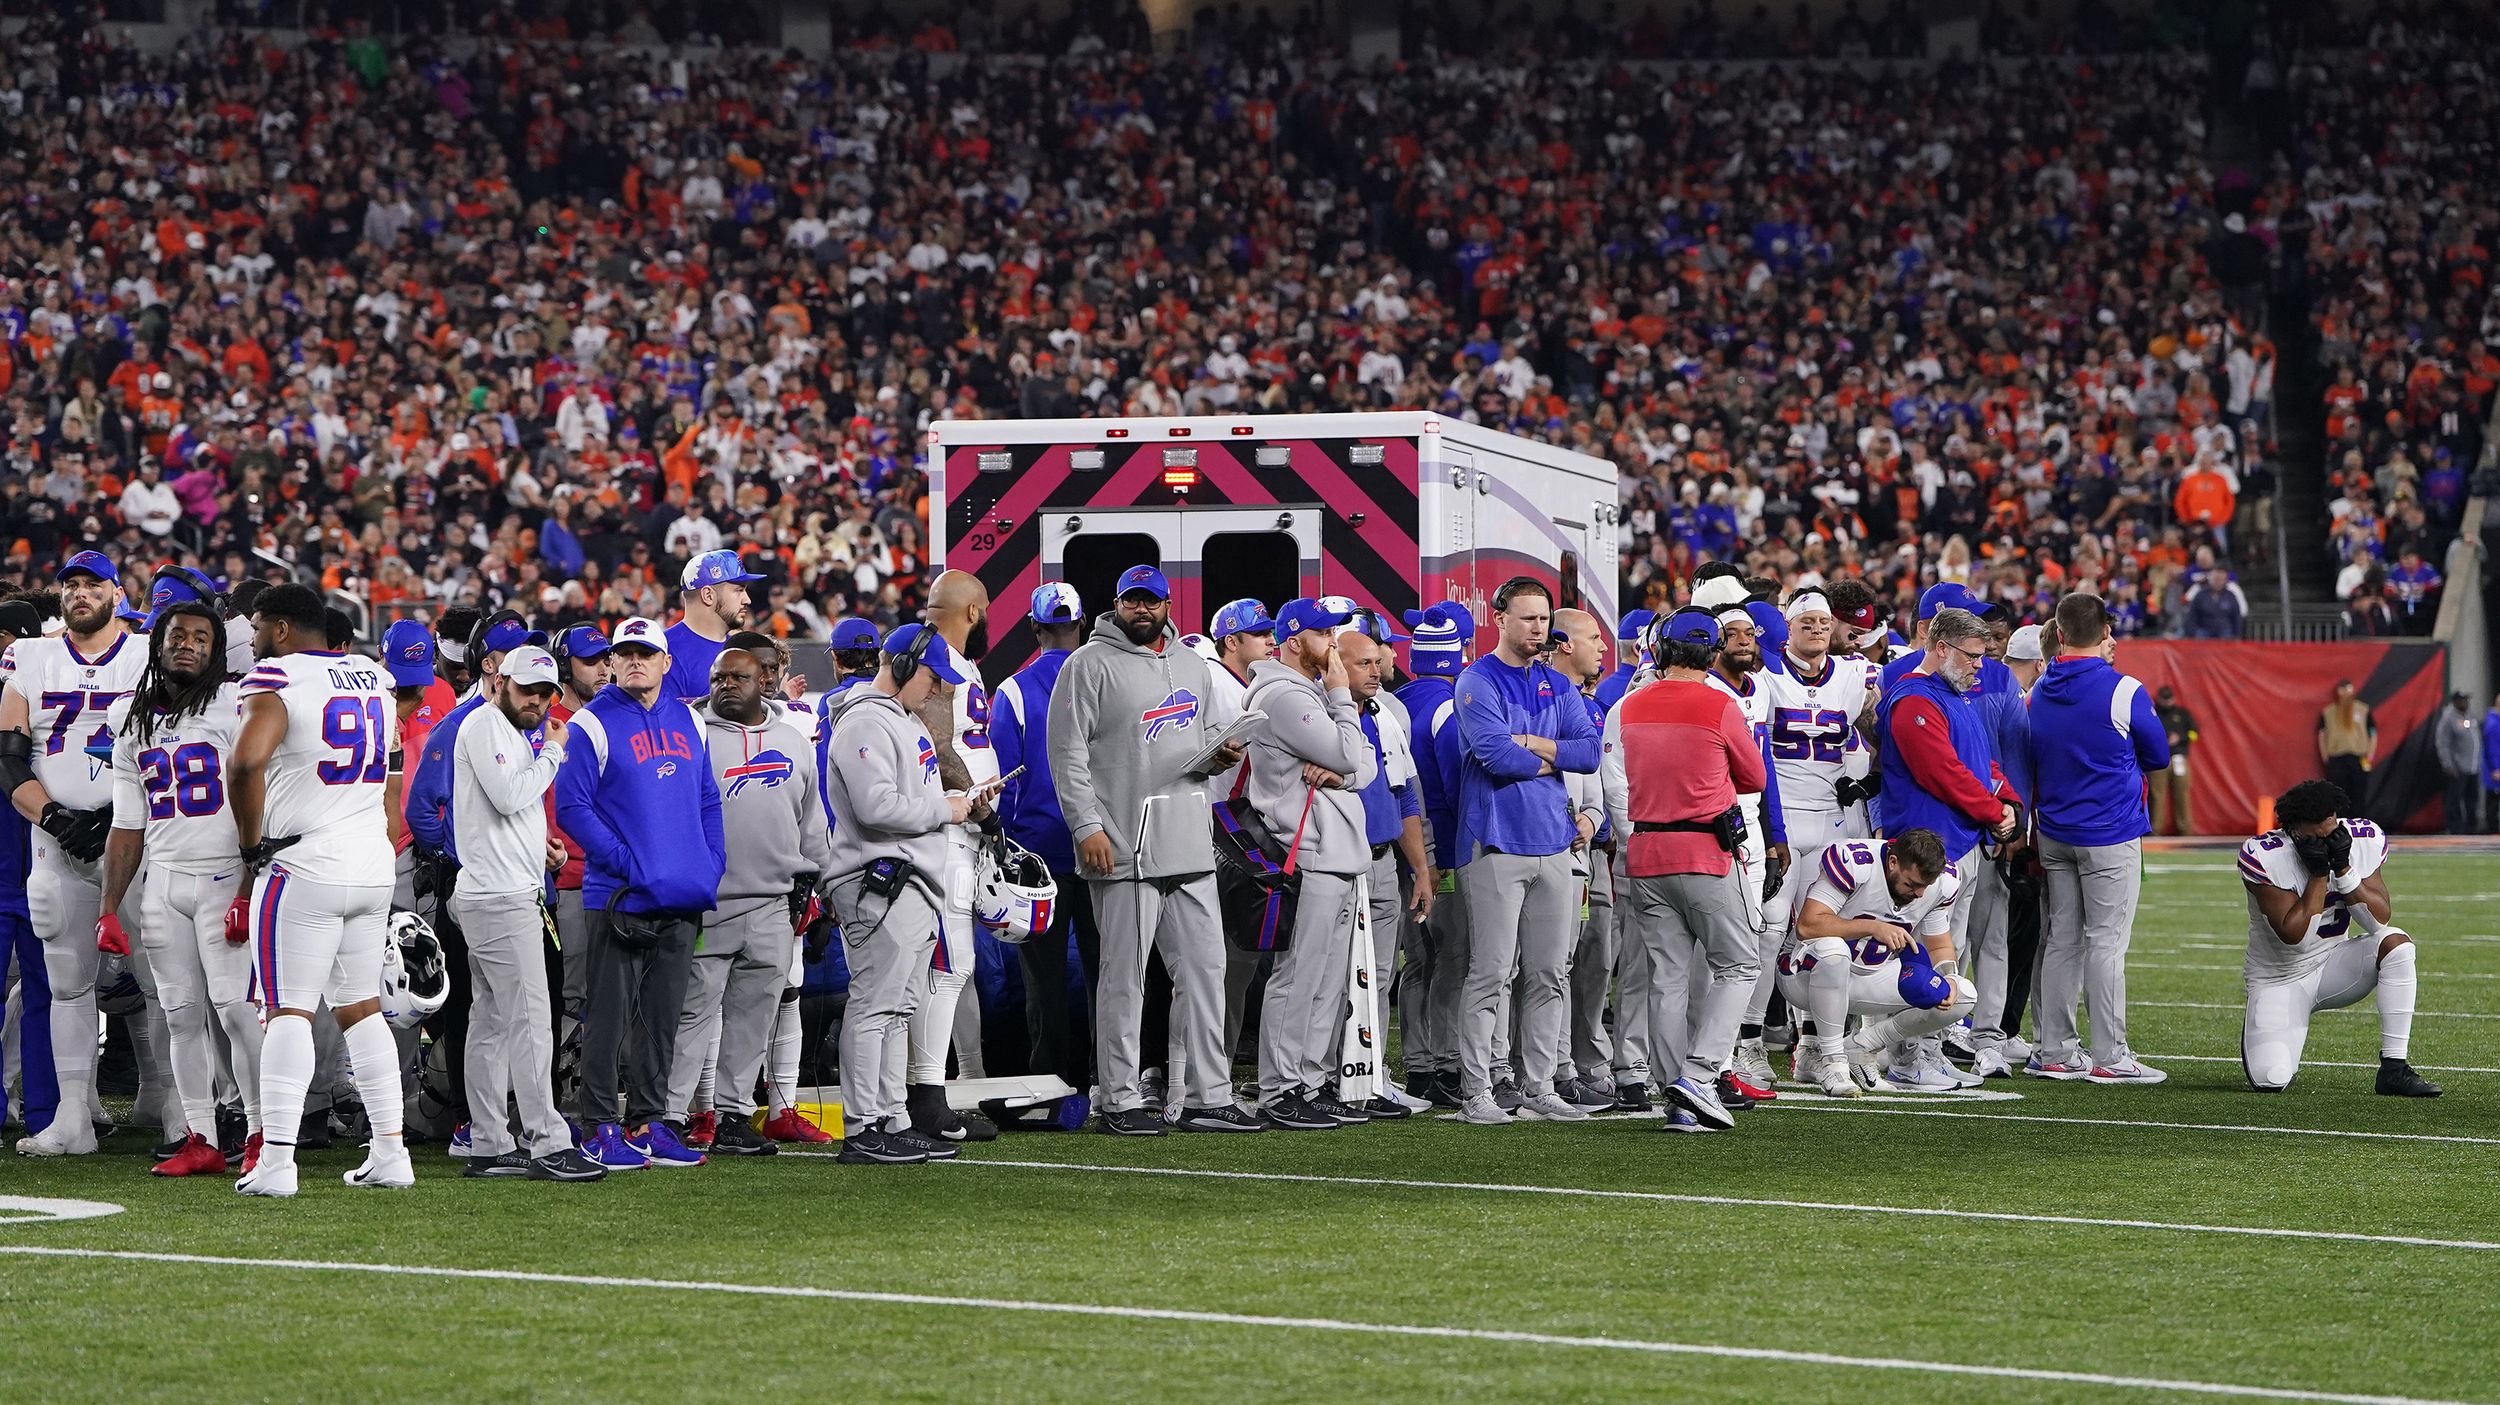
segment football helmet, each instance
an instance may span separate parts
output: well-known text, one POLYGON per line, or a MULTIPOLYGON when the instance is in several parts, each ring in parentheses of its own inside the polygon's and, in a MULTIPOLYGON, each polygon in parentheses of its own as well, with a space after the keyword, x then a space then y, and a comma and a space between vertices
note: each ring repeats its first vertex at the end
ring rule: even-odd
POLYGON ((380 999, 384 1016, 394 1028, 413 1030, 443 1007, 449 992, 449 977, 441 944, 428 923, 414 911, 395 909, 390 913, 388 937, 383 954, 380 999))
POLYGON ((981 849, 975 865, 973 905, 976 921, 1001 943, 1020 944, 1050 926, 1057 885, 1039 858, 1002 835, 981 849))
POLYGON ((94 987, 98 1009, 101 1014, 127 1017, 142 1013, 146 1004, 146 997, 133 969, 131 956, 106 955, 101 959, 94 987))

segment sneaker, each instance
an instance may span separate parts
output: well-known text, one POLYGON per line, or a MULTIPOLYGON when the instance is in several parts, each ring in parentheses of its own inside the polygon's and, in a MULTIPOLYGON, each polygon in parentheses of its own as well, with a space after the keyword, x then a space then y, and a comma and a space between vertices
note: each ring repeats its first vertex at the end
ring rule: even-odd
POLYGON ((2067 1060, 2051 1060, 2035 1051, 2025 1061, 2023 1071, 2029 1076, 2055 1081, 2080 1081, 2088 1076, 2088 1066, 2079 1054, 2067 1060))
POLYGON ((1312 1110, 1335 1121, 1341 1125, 1360 1125, 1370 1122, 1370 1116, 1364 1109, 1340 1100, 1332 1094, 1323 1092, 1306 1095, 1306 1101, 1312 1110))
POLYGON ((1871 1092, 1887 1086, 1884 1074, 1882 1050, 1860 1043, 1857 1035, 1851 1035, 1844 1045, 1846 1060, 1851 1077, 1860 1089, 1871 1092))
POLYGON ((1419 1097, 1392 1083, 1384 1082, 1378 1097, 1391 1103, 1401 1109, 1400 1116, 1432 1110, 1433 1104, 1428 1098, 1419 1097))
POLYGON ((1664 1093, 1675 1104, 1705 1126, 1723 1130, 1734 1127, 1735 1119, 1727 1105, 1722 1102, 1715 1089, 1689 1077, 1680 1077, 1665 1086, 1664 1093))
POLYGON ((1404 1090, 1408 1096, 1428 1106, 1438 1104, 1438 1074, 1429 1070, 1410 1072, 1404 1090))
POLYGON ((1367 1114, 1372 1120, 1403 1120, 1412 1116, 1415 1110, 1385 1093, 1371 1098, 1361 1105, 1359 1110, 1367 1114))
POLYGON ((531 1158, 517 1149, 497 1156, 474 1155, 469 1157, 463 1173, 464 1178, 526 1177, 531 1158))
POLYGON ((1140 1107, 1120 1111, 1105 1110, 1097 1117, 1096 1124, 1098 1131, 1109 1135, 1135 1137, 1158 1137, 1166 1134, 1167 1129, 1157 1108, 1140 1107))
POLYGON ((999 1135, 997 1124, 977 1108, 957 1113, 958 1117, 965 1127, 964 1141, 976 1143, 994 1141, 999 1135))
POLYGON ((525 1176, 534 1181, 584 1182, 602 1180, 608 1173, 608 1168, 590 1159, 574 1148, 566 1147, 529 1160, 525 1176))
POLYGON ((363 1164, 342 1176, 343 1183, 354 1188, 403 1189, 414 1186, 413 1166, 404 1146, 395 1146, 386 1150, 378 1137, 368 1148, 368 1156, 363 1164))
POLYGON ((1645 1082, 1637 1080, 1618 1081, 1616 1096, 1615 1110, 1619 1112, 1644 1113, 1652 1110, 1653 1106, 1645 1082))
POLYGON ((1766 1093, 1774 1087, 1775 1077, 1764 1040, 1757 1038, 1739 1040, 1728 1072, 1749 1088, 1766 1093))
POLYGON ((472 1144, 471 1125, 465 1121, 455 1127, 447 1144, 446 1153, 451 1159, 466 1161, 472 1157, 472 1144))
POLYGON ((1139 1094, 1147 1106, 1159 1107, 1164 1103, 1167 1093, 1167 1074, 1162 1067, 1141 1070, 1138 1081, 1139 1094))
POLYGON ((301 1121, 296 1145, 299 1151, 331 1149, 335 1143, 335 1135, 331 1126, 329 1109, 306 1112, 301 1121))
POLYGON ((880 1130, 866 1129, 851 1133, 845 1139, 836 1159, 840 1163, 858 1165, 889 1165, 922 1164, 931 1159, 929 1153, 880 1130))
POLYGON ((1616 1098, 1611 1090, 1600 1090, 1584 1079, 1569 1078, 1557 1081, 1555 1092, 1558 1098, 1569 1105, 1582 1111, 1592 1113, 1610 1111, 1615 1108, 1616 1098))
POLYGON ((1564 1101, 1549 1091, 1541 1090, 1525 1099, 1515 1113, 1520 1120, 1563 1122, 1589 1120, 1590 1114, 1564 1101))
POLYGON ((649 1157, 626 1138, 618 1124, 604 1121, 598 1125, 583 1150, 587 1159, 610 1172, 638 1171, 649 1167, 649 1157))
POLYGON ((1892 1087, 1901 1091, 1931 1093, 1958 1091, 1961 1084, 1914 1054, 1906 1064, 1894 1064, 1884 1070, 1885 1081, 1892 1087))
POLYGON ((704 1109, 694 1113, 689 1120, 684 1138, 686 1145, 695 1150, 709 1150, 713 1147, 720 1121, 717 1111, 713 1109, 704 1109))
POLYGON ((1491 1095, 1496 1104, 1505 1112, 1515 1113, 1521 1109, 1525 1100, 1518 1085, 1509 1078, 1505 1077, 1495 1081, 1491 1095))
POLYGON ((1793 1049, 1800 1044, 1798 1025, 1792 1023, 1765 1025, 1762 1038, 1767 1052, 1773 1052, 1793 1049))
POLYGON ((1957 1090, 1976 1088, 1984 1081, 1981 1075, 1961 1068, 1947 1058, 1941 1045, 1921 1047, 1920 1060, 1921 1068, 1939 1074, 1953 1083, 1957 1090))
POLYGON ((1267 1130, 1267 1124, 1254 1114, 1235 1106, 1228 1105, 1220 1108, 1185 1108, 1176 1124, 1178 1130, 1185 1132, 1216 1133, 1255 1133, 1267 1130))
POLYGON ((1819 1085, 1824 1059, 1815 1049, 1811 1041, 1797 1043, 1791 1054, 1791 1081, 1811 1085, 1819 1085))
POLYGON ((2378 1095, 2420 1098, 2438 1097, 2444 1091, 2442 1087, 2425 1079, 2403 1058, 2381 1057, 2374 1090, 2378 1095))
POLYGON ((48 1158, 94 1154, 98 1150, 96 1134, 92 1123, 73 1114, 61 1114, 42 1132, 22 1137, 16 1144, 17 1153, 24 1156, 48 1158))
POLYGON ((1435 1073, 1435 1087, 1433 1092, 1427 1095, 1435 1107, 1447 1110, 1456 1110, 1464 1104, 1464 1095, 1461 1087, 1459 1074, 1452 1069, 1435 1073))
POLYGON ((1844 1059, 1818 1059, 1814 1065, 1814 1086, 1824 1095, 1834 1098, 1857 1098, 1863 1094, 1853 1075, 1848 1061, 1844 1059))
POLYGON ((259 1162, 264 1144, 263 1134, 255 1132, 248 1135, 241 1153, 240 1162, 240 1170, 247 1174, 256 1168, 259 1162))
POLYGON ((641 1137, 637 1140, 654 1168, 682 1169, 702 1166, 706 1161, 706 1155, 686 1146, 681 1133, 675 1125, 664 1121, 655 1120, 647 1125, 641 1137))
POLYGON ((1731 1111, 1739 1111, 1777 1098, 1777 1092, 1768 1086, 1756 1086, 1732 1071, 1721 1071, 1714 1083, 1714 1092, 1731 1111))
POLYGON ((151 1174, 170 1178, 197 1175, 223 1175, 229 1170, 223 1151, 198 1134, 194 1133, 187 1136, 176 1154, 151 1167, 151 1174))
POLYGON ((1979 1049, 1972 1062, 1970 1072, 1982 1079, 1999 1078, 2011 1078, 2019 1065, 2010 1062, 2007 1052, 1999 1045, 1979 1049))
POLYGON ((1693 1113, 1681 1107, 1670 1106, 1661 1126, 1662 1131, 1670 1133, 1710 1133, 1723 1130, 1700 1121, 1693 1113))
POLYGON ((764 1136, 778 1143, 824 1144, 832 1142, 835 1138, 802 1117, 795 1108, 783 1108, 768 1119, 760 1130, 764 1136))
POLYGON ((1294 1131, 1335 1130, 1343 1124, 1316 1109, 1297 1091, 1289 1090, 1263 1107, 1262 1111, 1267 1125, 1281 1130, 1294 1131))
POLYGON ((2034 1051, 2033 1046, 2027 1041, 2016 1035, 2009 1034, 2000 1041, 1998 1047, 2009 1065, 2020 1067, 2030 1059, 2034 1051))
POLYGON ((1460 1120, 1471 1125, 1492 1126, 1507 1125, 1513 1121, 1512 1113, 1502 1108, 1491 1094, 1480 1094, 1465 1099, 1459 1112, 1460 1120))
POLYGON ((969 1138, 969 1128, 964 1119, 949 1107, 943 1085, 918 1084, 907 1087, 906 1110, 910 1127, 940 1140, 961 1142, 969 1138))
POLYGON ((1940 1049, 1949 1057, 1962 1062, 1970 1062, 1978 1052, 1969 1022, 1964 1020, 1947 1027, 1940 1035, 1940 1049))
POLYGON ((298 1193, 298 1167, 291 1161, 282 1166, 257 1167, 237 1181, 237 1192, 244 1195, 278 1198, 292 1198, 298 1193))
POLYGON ((723 1154, 735 1156, 768 1156, 778 1154, 778 1144, 757 1130, 748 1116, 734 1113, 716 1119, 707 1154, 723 1154))
POLYGON ((960 1146, 925 1134, 909 1127, 898 1132, 890 1133, 889 1140, 906 1148, 923 1153, 930 1162, 957 1159, 962 1155, 960 1146))
POLYGON ((152 1160, 158 1163, 166 1162, 183 1153, 188 1147, 192 1135, 187 1129, 165 1142, 159 1144, 151 1149, 152 1160))
POLYGON ((2095 1061, 2085 1075, 2086 1080, 2095 1084, 2112 1085, 2134 1084, 2148 1086, 2166 1082, 2167 1073, 2143 1064, 2131 1054, 2124 1054, 2119 1058, 2106 1064, 2095 1061))

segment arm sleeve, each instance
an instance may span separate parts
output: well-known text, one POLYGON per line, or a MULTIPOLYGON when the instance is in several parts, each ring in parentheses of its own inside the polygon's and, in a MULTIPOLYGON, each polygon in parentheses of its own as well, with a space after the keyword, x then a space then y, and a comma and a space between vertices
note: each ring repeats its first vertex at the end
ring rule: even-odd
POLYGON ((144 830, 148 807, 137 770, 135 739, 117 728, 112 761, 112 828, 128 830, 144 830))
POLYGON ((1457 729, 1464 756, 1498 779, 1515 781, 1533 779, 1545 769, 1543 761, 1517 742, 1510 730, 1507 711, 1493 687, 1483 681, 1462 676, 1457 691, 1457 729))
POLYGON ((1761 744, 1738 704, 1732 699, 1722 699, 1720 735, 1728 751, 1730 774, 1735 790, 1740 794, 1759 794, 1765 785, 1767 768, 1761 744))
POLYGON ((1072 657, 1053 692, 1049 717, 1050 761, 1053 782, 1072 843, 1079 843, 1092 834, 1106 830, 1092 779, 1090 746, 1095 710, 1094 670, 1072 657))
MULTIPOLYGON (((420 847, 438 853, 450 847, 450 828, 448 820, 452 774, 451 748, 460 736, 446 737, 449 719, 428 732, 426 744, 413 774, 405 780, 405 818, 420 847)), ((472 730, 464 726, 458 729, 461 736, 472 730)))
POLYGON ((557 823, 582 851, 587 861, 608 872, 620 874, 631 873, 623 840, 596 809, 597 788, 604 759, 604 734, 596 719, 577 713, 571 725, 578 744, 568 749, 564 763, 558 769, 555 786, 557 823))
POLYGON ((1420 800, 1420 786, 1409 782, 1409 784, 1393 786, 1392 791, 1398 803, 1401 817, 1421 819, 1422 814, 1420 800))
POLYGON ((2135 689, 2131 703, 2130 734, 2135 748, 2139 770, 2149 773, 2166 769, 2172 760, 2167 728, 2163 725, 2148 694, 2140 686, 2135 689))
POLYGON ((1948 721, 1931 699, 1912 694, 1893 705, 1890 732, 1914 781, 1926 792, 1952 805, 1981 826, 1993 826, 2000 822, 1999 803, 1989 787, 1962 765, 1952 746, 1948 721))
POLYGON ((1764 765, 1764 784, 1762 792, 1761 819, 1767 844, 1787 844, 1787 838, 1777 770, 1771 759, 1769 738, 1766 730, 1758 742, 1764 765))
POLYGON ((1555 767, 1560 772, 1578 774, 1594 774, 1600 762, 1599 732, 1576 691, 1558 688, 1559 699, 1555 710, 1558 716, 1558 734, 1556 738, 1555 767))

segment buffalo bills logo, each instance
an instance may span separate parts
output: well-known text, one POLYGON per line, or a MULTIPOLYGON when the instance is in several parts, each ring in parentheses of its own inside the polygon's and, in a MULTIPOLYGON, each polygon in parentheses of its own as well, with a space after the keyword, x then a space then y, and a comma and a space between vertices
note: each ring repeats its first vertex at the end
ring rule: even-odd
POLYGON ((656 777, 664 779, 673 776, 677 768, 675 761, 667 761, 660 764, 655 770, 656 777))
POLYGON ((725 768, 721 778, 725 785, 724 798, 736 797, 752 783, 766 789, 777 788, 794 773, 794 762, 780 751, 767 749, 740 764, 725 768))
POLYGON ((1187 730, 1199 715, 1201 704, 1196 694, 1188 689, 1175 689, 1160 702, 1141 713, 1145 739, 1150 742, 1159 739, 1167 729, 1176 733, 1187 730))
POLYGON ((938 756, 932 742, 925 735, 918 740, 918 759, 923 769, 925 779, 934 779, 938 771, 938 756))

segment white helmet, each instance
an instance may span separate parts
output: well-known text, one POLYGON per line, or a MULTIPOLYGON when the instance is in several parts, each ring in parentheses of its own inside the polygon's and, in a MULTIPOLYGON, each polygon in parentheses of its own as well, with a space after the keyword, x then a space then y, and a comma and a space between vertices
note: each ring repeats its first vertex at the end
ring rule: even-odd
POLYGON ((1019 944, 1050 927, 1057 888, 1042 860, 1003 835, 981 849, 976 862, 973 905, 976 922, 1002 943, 1019 944))
POLYGON ((426 921, 413 911, 394 909, 390 915, 388 939, 383 952, 380 999, 383 1014, 393 1027, 413 1030, 442 1008, 449 994, 448 972, 440 942, 426 921))

